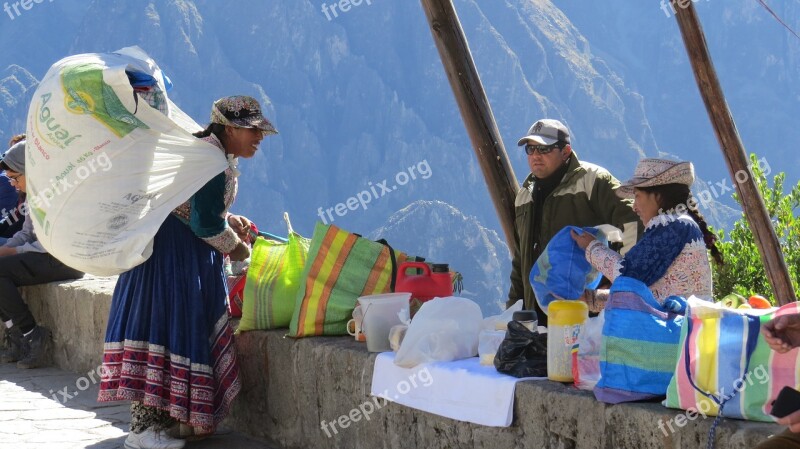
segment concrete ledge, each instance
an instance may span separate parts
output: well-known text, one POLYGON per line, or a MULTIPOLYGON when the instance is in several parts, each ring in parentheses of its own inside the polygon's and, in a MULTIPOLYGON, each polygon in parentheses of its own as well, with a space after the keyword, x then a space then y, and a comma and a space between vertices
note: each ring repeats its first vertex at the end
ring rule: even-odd
MULTIPOLYGON (((604 448, 681 448, 705 446, 712 420, 699 418, 672 432, 664 424, 684 412, 665 408, 656 402, 609 406, 596 401, 591 393, 553 382, 523 382, 517 385, 514 424, 507 428, 485 427, 452 420, 389 403, 375 411, 368 420, 360 420, 328 437, 321 427, 321 421, 333 421, 368 401, 375 355, 369 354, 364 344, 355 342, 351 337, 320 337, 295 340, 284 337, 285 330, 245 332, 237 338, 243 387, 229 421, 238 431, 271 441, 286 449, 317 447, 346 448, 468 448, 492 449, 503 448, 604 448)), ((80 373, 86 373, 100 364, 105 330, 115 279, 86 276, 82 280, 25 287, 22 292, 38 321, 54 331, 53 361, 56 366, 80 373)), ((717 428, 717 448, 750 448, 769 435, 783 430, 779 425, 725 419, 717 428)))
POLYGON ((82 279, 23 287, 22 294, 38 324, 48 327, 53 333, 53 342, 52 359, 54 365, 73 372, 84 373, 96 369, 102 363, 103 344, 113 291, 117 277, 95 277, 87 274, 82 279))
MULTIPOLYGON (((578 390, 569 385, 547 381, 520 382, 516 388, 514 424, 507 428, 486 427, 452 420, 390 403, 373 413, 369 420, 354 422, 329 438, 321 428, 321 420, 332 422, 368 401, 375 355, 367 353, 365 345, 344 337, 320 337, 295 340, 283 337, 285 330, 245 332, 238 337, 237 344, 242 369, 243 389, 230 421, 239 431, 272 441, 287 449, 315 447, 346 448, 451 448, 464 447, 486 449, 509 448, 615 448, 671 448, 704 447, 713 418, 690 421, 681 428, 673 424, 674 432, 670 432, 666 422, 684 412, 666 408, 658 403, 643 403, 608 405, 596 401, 591 392, 578 390), (665 423, 663 432, 658 422, 665 423)), ((783 431, 777 424, 724 420, 717 429, 717 448, 751 448, 769 435, 783 431)))

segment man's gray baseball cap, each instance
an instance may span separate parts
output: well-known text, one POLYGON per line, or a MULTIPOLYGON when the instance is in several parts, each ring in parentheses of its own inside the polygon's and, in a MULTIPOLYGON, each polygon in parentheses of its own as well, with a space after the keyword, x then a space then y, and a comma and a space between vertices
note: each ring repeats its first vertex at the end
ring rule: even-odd
POLYGON ((530 142, 539 145, 551 145, 557 142, 561 142, 566 144, 570 144, 570 136, 568 128, 559 121, 554 119, 541 119, 534 123, 530 128, 526 136, 522 138, 518 141, 518 146, 523 146, 530 142))

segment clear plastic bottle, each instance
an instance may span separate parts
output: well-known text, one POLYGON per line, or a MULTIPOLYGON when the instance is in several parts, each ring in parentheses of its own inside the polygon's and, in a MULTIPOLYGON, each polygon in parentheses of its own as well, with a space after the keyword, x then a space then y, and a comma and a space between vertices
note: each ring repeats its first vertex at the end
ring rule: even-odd
POLYGON ((512 313, 512 320, 519 322, 531 331, 537 334, 538 320, 538 316, 534 310, 523 310, 512 313))

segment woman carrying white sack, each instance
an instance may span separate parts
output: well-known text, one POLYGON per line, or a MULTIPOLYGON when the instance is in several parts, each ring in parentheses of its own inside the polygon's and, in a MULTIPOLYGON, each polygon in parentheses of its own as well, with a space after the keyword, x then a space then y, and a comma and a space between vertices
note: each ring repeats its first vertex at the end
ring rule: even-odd
MULTIPOLYGON (((659 303, 674 295, 688 298, 693 295, 708 300, 712 299, 712 275, 707 250, 717 263, 723 264, 722 256, 715 245, 717 238, 708 228, 707 224, 697 208, 697 202, 691 194, 690 187, 694 181, 694 166, 689 162, 679 162, 661 159, 642 159, 637 166, 633 178, 625 182, 617 191, 617 196, 634 199, 634 210, 645 225, 645 235, 624 257, 608 248, 588 233, 578 234, 572 230, 572 237, 585 252, 586 259, 594 267, 613 282, 619 275, 636 279, 647 285, 659 303)), ((608 290, 587 290, 581 299, 586 302, 591 312, 599 312, 603 309, 608 298, 608 290)))
POLYGON ((169 215, 155 236, 152 256, 145 262, 120 275, 113 295, 105 341, 99 402, 132 400, 130 431, 124 445, 126 449, 181 449, 186 442, 169 435, 167 430, 176 425, 188 426, 194 436, 209 436, 227 415, 240 387, 233 335, 225 302, 227 286, 223 266, 223 254, 229 254, 232 261, 240 261, 249 257, 249 248, 243 241, 249 230, 249 219, 228 213, 238 190, 238 158, 252 158, 264 136, 278 133, 263 115, 258 100, 248 96, 232 96, 217 100, 212 106, 210 126, 194 135, 211 144, 228 157, 231 166, 210 181, 169 215))

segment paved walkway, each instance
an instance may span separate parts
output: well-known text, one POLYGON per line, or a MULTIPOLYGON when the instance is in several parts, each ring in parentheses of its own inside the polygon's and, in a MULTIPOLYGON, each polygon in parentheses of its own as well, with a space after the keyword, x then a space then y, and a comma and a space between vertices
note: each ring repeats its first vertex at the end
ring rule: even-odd
MULTIPOLYGON (((99 376, 82 376, 53 368, 30 370, 19 370, 12 364, 0 364, 0 449, 76 449, 80 448, 101 449, 122 448, 127 433, 130 417, 128 403, 96 403, 99 376)), ((200 441, 187 443, 186 449, 276 449, 264 443, 235 433, 229 435, 217 436, 200 441)))

